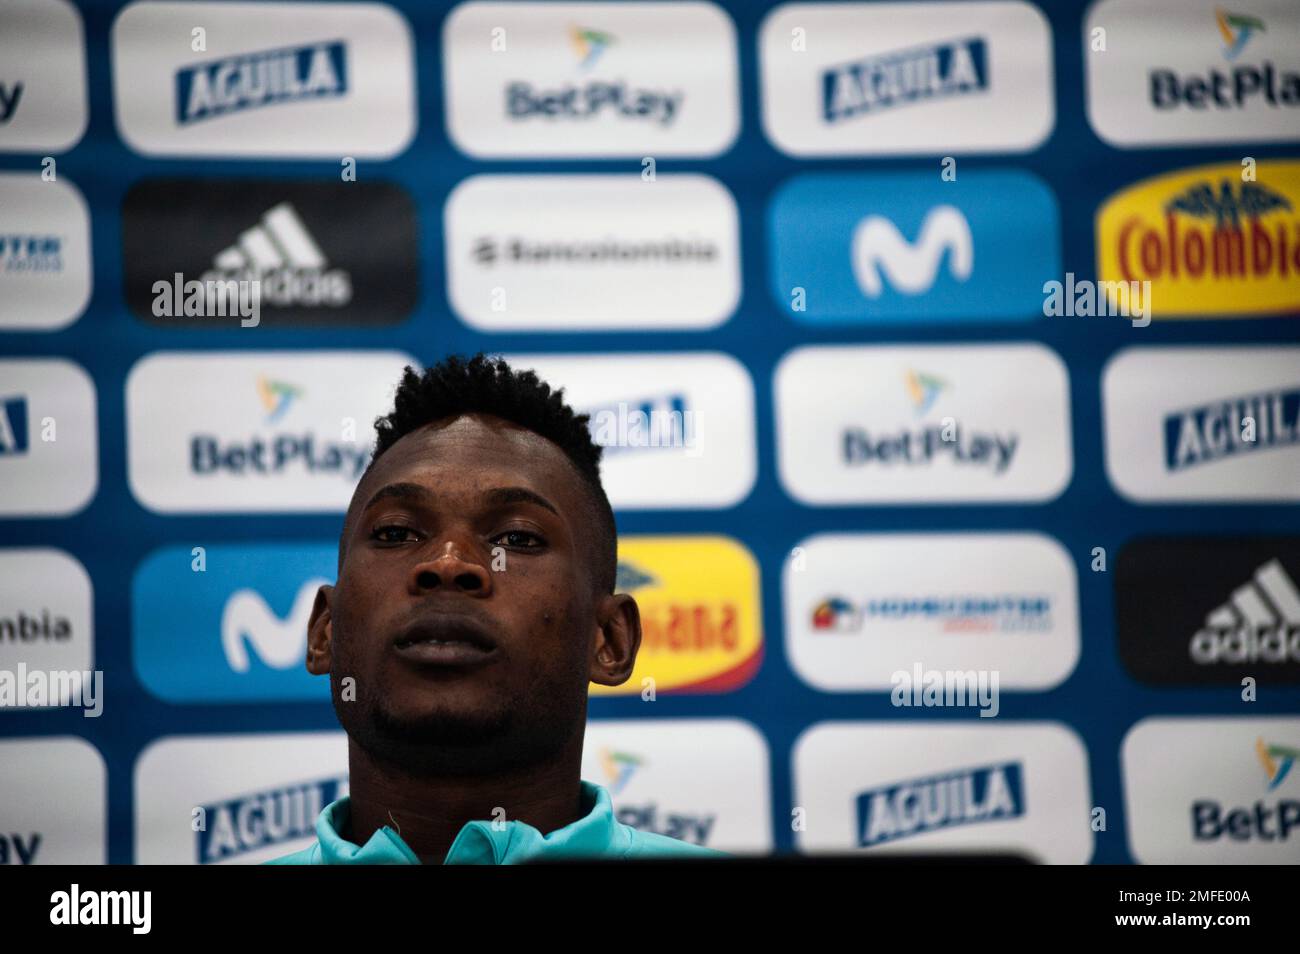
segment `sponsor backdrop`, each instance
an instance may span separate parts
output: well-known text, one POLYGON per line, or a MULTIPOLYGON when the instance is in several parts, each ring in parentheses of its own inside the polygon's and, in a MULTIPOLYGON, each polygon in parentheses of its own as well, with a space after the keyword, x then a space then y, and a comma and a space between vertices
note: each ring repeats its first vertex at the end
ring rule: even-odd
POLYGON ((0 24, 0 862, 245 863, 302 846, 321 807, 347 791, 346 750, 323 681, 303 671, 305 622, 316 586, 333 580, 340 520, 402 366, 484 348, 536 369, 591 415, 621 533, 619 584, 642 605, 645 646, 630 684, 593 692, 584 776, 608 787, 628 823, 738 852, 1013 851, 1042 862, 1300 862, 1300 310, 1300 7, 1289 0, 1164 0, 782 3, 87 2, 4 0, 0 24))

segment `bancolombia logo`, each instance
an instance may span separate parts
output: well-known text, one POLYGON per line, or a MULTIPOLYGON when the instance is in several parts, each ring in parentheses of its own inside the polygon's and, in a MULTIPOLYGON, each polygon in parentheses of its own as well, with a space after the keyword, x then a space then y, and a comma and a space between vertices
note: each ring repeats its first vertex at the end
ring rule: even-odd
POLYGON ((127 381, 128 476, 135 496, 146 507, 161 512, 342 512, 369 458, 372 441, 371 421, 388 408, 404 366, 418 362, 398 352, 304 352, 158 353, 145 357, 132 368, 127 381))
POLYGON ((198 180, 165 179, 140 182, 129 191, 123 203, 124 290, 129 307, 149 324, 185 328, 238 327, 238 323, 186 305, 185 296, 172 290, 189 282, 259 282, 261 322, 267 325, 389 325, 406 319, 414 308, 418 294, 416 212, 408 193, 391 183, 198 180))
POLYGON ((1132 541, 1120 551, 1115 571, 1117 630, 1120 658, 1136 679, 1153 685, 1238 685, 1247 675, 1264 684, 1300 683, 1300 537, 1254 538, 1154 538, 1132 541))
POLYGON ((1203 166, 1154 177, 1113 195, 1097 212, 1097 259, 1103 281, 1151 281, 1149 312, 1154 319, 1186 317, 1278 314, 1300 309, 1300 160, 1260 160, 1253 181, 1243 181, 1243 167, 1235 162, 1203 166))

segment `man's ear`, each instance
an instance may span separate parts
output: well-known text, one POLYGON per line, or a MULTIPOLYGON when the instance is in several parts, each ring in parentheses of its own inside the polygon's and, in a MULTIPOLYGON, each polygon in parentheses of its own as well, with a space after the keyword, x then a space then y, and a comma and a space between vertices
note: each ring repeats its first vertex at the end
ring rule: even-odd
POLYGON ((328 674, 331 670, 332 660, 332 612, 331 607, 334 594, 334 586, 322 585, 318 589, 308 624, 306 663, 307 670, 314 675, 328 674))
POLYGON ((590 681, 601 685, 616 686, 625 683, 633 671, 642 636, 639 608, 634 598, 627 594, 610 594, 603 597, 597 609, 597 626, 591 663, 590 681))

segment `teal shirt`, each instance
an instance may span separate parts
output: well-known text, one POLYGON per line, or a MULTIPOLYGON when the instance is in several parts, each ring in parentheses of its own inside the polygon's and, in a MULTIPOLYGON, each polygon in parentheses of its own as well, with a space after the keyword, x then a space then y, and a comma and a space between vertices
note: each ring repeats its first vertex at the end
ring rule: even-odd
MULTIPOLYGON (((569 825, 544 835, 538 829, 519 821, 509 821, 493 827, 494 822, 470 821, 460 830, 443 864, 514 864, 538 860, 606 859, 645 860, 716 858, 729 857, 726 853, 653 833, 646 833, 617 821, 608 792, 602 787, 582 780, 582 805, 589 808, 588 814, 569 825)), ((301 850, 264 863, 269 864, 422 864, 419 858, 391 826, 383 826, 361 847, 345 839, 338 832, 346 827, 350 799, 347 795, 326 806, 316 820, 317 842, 301 850)))

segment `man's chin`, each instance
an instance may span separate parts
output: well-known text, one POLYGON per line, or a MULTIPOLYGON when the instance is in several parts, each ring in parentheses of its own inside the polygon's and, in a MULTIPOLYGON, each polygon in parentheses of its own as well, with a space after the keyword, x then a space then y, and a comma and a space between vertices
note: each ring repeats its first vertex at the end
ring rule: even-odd
POLYGON ((371 724, 375 734, 391 742, 448 748, 460 748, 490 745, 508 734, 512 719, 508 711, 499 710, 491 711, 441 708, 437 709, 422 708, 402 710, 381 704, 372 713, 371 724))

